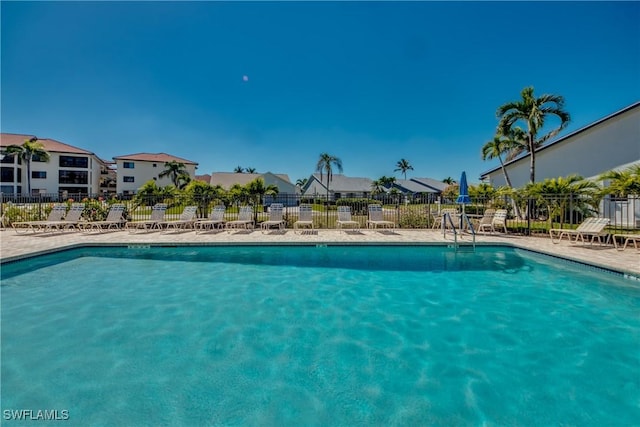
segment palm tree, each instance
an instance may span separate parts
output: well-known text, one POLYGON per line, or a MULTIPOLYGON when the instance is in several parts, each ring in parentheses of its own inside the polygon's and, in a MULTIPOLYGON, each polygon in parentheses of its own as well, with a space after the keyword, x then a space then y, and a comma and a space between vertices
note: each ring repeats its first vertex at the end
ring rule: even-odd
POLYGON ((256 173, 256 169, 251 167, 247 167, 249 168, 245 168, 245 172, 250 173, 256 173))
POLYGON ((296 181, 296 186, 300 187, 298 188, 303 188, 306 184, 308 182, 308 178, 301 178, 296 181))
POLYGON ((261 205, 265 195, 270 195, 274 196, 278 194, 279 190, 277 186, 272 184, 266 185, 263 178, 258 177, 250 182, 245 186, 247 192, 254 205, 254 220, 257 224, 257 211, 255 208, 255 206, 261 205))
POLYGON ((499 107, 496 114, 499 119, 498 133, 504 135, 512 135, 514 131, 517 132, 518 124, 523 123, 525 125, 523 145, 513 152, 514 156, 525 150, 530 154, 530 182, 535 183, 535 151, 547 141, 567 126, 570 120, 570 114, 564 110, 564 100, 563 96, 546 94, 536 98, 533 87, 527 87, 522 90, 521 94, 522 100, 507 103, 499 107), (539 137, 538 135, 542 130, 549 116, 556 116, 561 120, 558 127, 539 137))
POLYGON ((329 200, 329 183, 331 182, 333 174, 333 166, 335 166, 338 171, 341 172, 343 171, 342 162, 339 158, 331 155, 327 153, 322 153, 319 158, 316 167, 316 171, 320 173, 321 183, 323 178, 323 173, 326 173, 327 177, 327 200, 329 200))
POLYGON ((44 145, 38 141, 38 137, 32 137, 32 138, 25 140, 22 145, 15 145, 15 144, 7 146, 6 153, 12 155, 16 155, 25 162, 27 174, 27 186, 28 194, 31 195, 31 165, 34 155, 39 161, 49 162, 50 156, 48 152, 44 149, 44 145))
POLYGON ((507 154, 508 158, 512 156, 515 151, 522 146, 522 139, 523 133, 521 129, 513 129, 510 135, 505 136, 499 133, 495 135, 493 139, 484 144, 481 152, 482 160, 491 160, 495 158, 498 158, 506 183, 509 188, 513 188, 502 158, 502 154, 507 154))
POLYGON ((161 178, 169 176, 172 182, 176 188, 180 188, 190 181, 190 178, 186 168, 185 164, 180 162, 175 161, 171 161, 164 164, 165 170, 158 175, 159 178, 161 178))
POLYGON ((612 170, 604 173, 599 176, 598 180, 609 180, 609 185, 602 190, 607 194, 610 194, 616 197, 626 197, 630 195, 640 196, 640 164, 631 166, 621 171, 612 170))
POLYGON ((600 200, 600 189, 598 185, 592 181, 586 180, 582 177, 574 174, 566 177, 550 178, 538 183, 529 183, 524 187, 523 192, 526 196, 537 198, 538 202, 547 206, 549 220, 551 224, 554 218, 558 218, 560 223, 560 228, 571 212, 578 212, 585 216, 597 211, 600 200))
POLYGON ((449 177, 446 178, 441 181, 446 184, 451 185, 455 184, 456 182, 453 178, 449 177))
POLYGON ((384 186, 379 178, 378 180, 376 180, 372 181, 371 186, 371 194, 374 195, 380 194, 384 192, 384 186))
POLYGON ((244 173, 244 169, 240 166, 238 166, 234 169, 234 173, 244 173))
POLYGON ((414 169, 406 159, 400 159, 402 160, 398 161, 396 165, 398 167, 393 171, 402 171, 400 172, 404 174, 404 178, 406 181, 406 172, 409 170, 414 170, 414 169))

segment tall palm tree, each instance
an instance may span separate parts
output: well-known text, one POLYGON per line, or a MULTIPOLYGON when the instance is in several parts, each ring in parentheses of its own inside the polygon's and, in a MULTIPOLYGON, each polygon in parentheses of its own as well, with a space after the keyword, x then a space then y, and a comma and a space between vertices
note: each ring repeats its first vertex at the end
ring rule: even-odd
POLYGON ((405 181, 406 179, 406 172, 409 170, 414 170, 414 169, 407 160, 403 158, 399 161, 398 161, 396 165, 398 167, 393 171, 400 171, 404 176, 405 181))
MULTIPOLYGON (((482 160, 491 160, 497 158, 499 161, 506 183, 509 188, 513 188, 508 174, 503 162, 502 155, 506 154, 508 156, 512 153, 515 148, 520 146, 513 136, 509 137, 498 133, 494 137, 491 141, 486 142, 481 151, 482 160)), ((514 136, 518 132, 514 131, 514 136)))
POLYGON ((567 126, 570 120, 570 114, 564 110, 564 98, 558 95, 546 94, 536 98, 533 87, 525 87, 521 93, 522 100, 509 102, 499 107, 496 114, 499 119, 498 132, 503 135, 511 135, 519 124, 524 124, 524 142, 520 150, 516 150, 512 153, 516 155, 523 151, 527 151, 530 155, 530 182, 535 183, 535 151, 547 141, 567 126), (556 116, 560 121, 559 126, 544 134, 539 136, 549 116, 556 116))
POLYGON ((396 172, 400 171, 404 176, 405 181, 407 178, 407 171, 412 170, 413 170, 413 165, 412 167, 408 160, 404 159, 400 159, 396 164, 396 168, 392 171, 396 172))
POLYGON ((335 166, 338 171, 341 172, 343 171, 342 162, 338 157, 331 155, 327 153, 322 153, 319 158, 316 167, 316 171, 320 173, 321 183, 323 179, 323 174, 326 173, 327 177, 327 201, 329 198, 329 185, 332 179, 333 173, 333 167, 335 166))
MULTIPOLYGON (((508 159, 515 156, 513 153, 523 146, 524 142, 524 132, 519 128, 513 128, 509 135, 503 135, 499 133, 494 136, 493 140, 487 142, 482 148, 482 160, 498 158, 507 185, 509 189, 513 188, 508 174, 501 156, 506 153, 508 159)), ((511 198, 515 215, 520 219, 522 216, 519 207, 513 198, 511 198)))
POLYGON ((238 166, 234 168, 234 173, 244 173, 244 168, 240 167, 242 166, 238 166))
POLYGON ((453 178, 449 177, 446 178, 441 181, 446 184, 451 185, 455 184, 456 182, 453 178))
POLYGON ((27 178, 27 186, 28 194, 31 195, 31 164, 34 156, 41 161, 49 162, 50 156, 48 152, 44 149, 44 145, 38 141, 38 137, 32 137, 32 138, 25 140, 22 145, 9 145, 6 149, 6 153, 12 155, 17 155, 26 164, 27 178))
POLYGON ((165 170, 158 175, 158 178, 169 177, 176 188, 181 188, 181 183, 186 183, 190 180, 185 164, 180 162, 174 161, 164 162, 165 170))

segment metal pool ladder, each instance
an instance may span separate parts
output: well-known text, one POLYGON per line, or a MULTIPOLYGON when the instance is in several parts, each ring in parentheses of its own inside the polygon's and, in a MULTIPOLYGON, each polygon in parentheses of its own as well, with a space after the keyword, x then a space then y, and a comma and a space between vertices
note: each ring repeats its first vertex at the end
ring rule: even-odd
POLYGON ((443 215, 442 227, 443 231, 443 237, 446 237, 446 226, 447 222, 450 224, 453 231, 454 238, 454 242, 453 249, 457 252, 462 248, 466 249, 470 248, 472 252, 475 252, 476 242, 476 235, 475 230, 468 216, 464 212, 460 216, 460 227, 461 228, 457 229, 454 223, 450 213, 446 212, 443 215), (472 236, 472 245, 460 245, 458 242, 458 231, 462 232, 462 227, 465 223, 468 227, 472 236))

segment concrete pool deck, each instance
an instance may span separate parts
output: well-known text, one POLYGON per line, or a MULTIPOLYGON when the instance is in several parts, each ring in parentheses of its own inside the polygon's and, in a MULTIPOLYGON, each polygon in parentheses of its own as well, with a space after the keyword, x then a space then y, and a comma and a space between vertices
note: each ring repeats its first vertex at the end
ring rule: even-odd
MULTIPOLYGON (((262 232, 258 229, 251 231, 220 231, 197 234, 193 231, 167 232, 131 233, 127 231, 113 231, 102 233, 67 232, 63 233, 36 233, 18 234, 12 229, 0 230, 0 260, 7 261, 75 246, 105 244, 165 244, 191 245, 232 244, 425 244, 454 244, 453 234, 447 233, 445 238, 440 230, 379 230, 341 231, 323 229, 296 234, 293 230, 262 232)), ((605 268, 625 272, 640 279, 640 253, 632 247, 628 247, 623 251, 618 251, 611 245, 572 244, 565 240, 558 244, 553 244, 548 236, 532 237, 500 234, 488 235, 476 235, 476 244, 505 244, 586 263, 605 268)), ((458 240, 463 244, 470 244, 472 240, 470 235, 461 235, 458 240)))

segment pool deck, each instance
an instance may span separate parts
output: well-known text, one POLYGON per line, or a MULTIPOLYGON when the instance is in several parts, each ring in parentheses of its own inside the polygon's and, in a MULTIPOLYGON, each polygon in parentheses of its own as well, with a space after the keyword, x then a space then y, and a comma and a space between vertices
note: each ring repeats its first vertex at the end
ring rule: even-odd
MULTIPOLYGON (((7 261, 76 246, 108 244, 177 244, 181 245, 244 244, 447 244, 454 244, 453 235, 449 232, 444 238, 441 231, 431 230, 378 230, 342 231, 321 229, 297 234, 293 230, 262 232, 258 229, 251 231, 220 231, 197 234, 193 231, 134 233, 127 231, 113 231, 102 233, 85 233, 81 232, 16 234, 12 229, 0 230, 0 260, 7 261)), ((554 245, 548 236, 533 237, 497 234, 491 235, 476 235, 476 243, 481 244, 505 244, 591 264, 596 266, 628 273, 636 278, 640 278, 640 253, 631 246, 622 251, 618 251, 611 245, 571 244, 566 240, 554 245)), ((463 244, 470 244, 472 240, 470 235, 461 235, 457 240, 463 244)))

